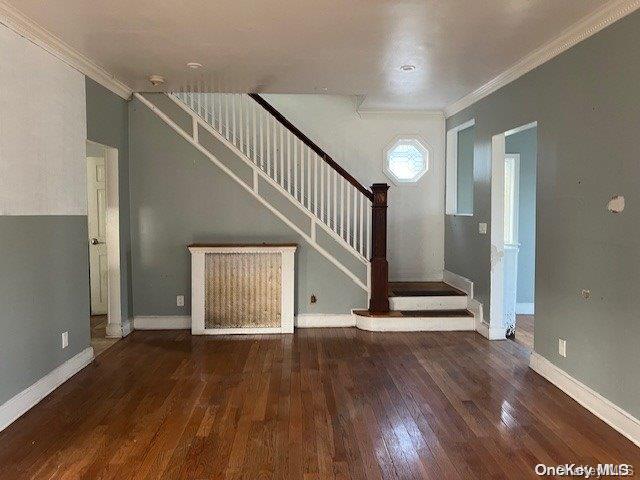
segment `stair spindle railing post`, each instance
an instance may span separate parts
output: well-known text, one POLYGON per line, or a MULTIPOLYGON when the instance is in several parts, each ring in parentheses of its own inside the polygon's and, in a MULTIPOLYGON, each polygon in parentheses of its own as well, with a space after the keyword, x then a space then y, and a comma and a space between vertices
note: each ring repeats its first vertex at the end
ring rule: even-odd
POLYGON ((370 292, 369 312, 373 313, 389 313, 388 284, 387 240, 387 196, 389 185, 385 184, 372 184, 371 189, 373 196, 371 217, 372 221, 371 241, 372 253, 370 261, 371 265, 370 292))

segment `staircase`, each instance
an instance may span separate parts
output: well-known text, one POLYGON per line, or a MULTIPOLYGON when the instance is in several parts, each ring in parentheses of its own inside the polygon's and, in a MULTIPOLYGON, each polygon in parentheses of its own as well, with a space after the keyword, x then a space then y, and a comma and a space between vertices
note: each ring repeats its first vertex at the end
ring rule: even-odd
POLYGON ((475 321, 474 314, 467 309, 468 299, 467 294, 443 282, 390 282, 389 287, 389 294, 390 312, 374 314, 367 310, 357 310, 353 311, 356 326, 364 330, 381 331, 448 331, 475 330, 475 321))
POLYGON ((389 283, 386 255, 387 209, 387 184, 376 184, 366 188, 258 94, 215 94, 186 88, 183 92, 166 94, 164 105, 157 104, 137 92, 136 97, 167 124, 245 189, 365 291, 369 297, 369 309, 352 312, 356 326, 369 330, 474 330, 474 315, 466 310, 467 298, 464 293, 440 282, 389 283), (212 136, 231 150, 252 173, 248 179, 217 158, 207 146, 205 136, 212 136), (268 194, 269 189, 281 195, 299 213, 295 215, 268 194), (176 108, 185 115, 188 121, 176 117, 176 108), (294 220, 294 216, 303 218, 302 223, 294 220))

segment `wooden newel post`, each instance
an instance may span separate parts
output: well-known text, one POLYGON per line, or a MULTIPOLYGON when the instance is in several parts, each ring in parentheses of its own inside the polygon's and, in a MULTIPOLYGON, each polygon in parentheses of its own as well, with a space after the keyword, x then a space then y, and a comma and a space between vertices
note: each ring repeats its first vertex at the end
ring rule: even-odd
POLYGON ((369 310, 372 313, 389 313, 388 284, 387 239, 387 192, 390 186, 386 184, 372 184, 371 189, 373 194, 372 211, 372 229, 371 238, 372 244, 371 273, 371 292, 369 310))

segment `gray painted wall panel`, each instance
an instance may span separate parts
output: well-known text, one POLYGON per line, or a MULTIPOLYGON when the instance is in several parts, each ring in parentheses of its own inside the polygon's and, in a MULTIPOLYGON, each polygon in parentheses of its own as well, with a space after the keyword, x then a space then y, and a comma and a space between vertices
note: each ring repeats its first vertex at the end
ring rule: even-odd
POLYGON ((87 139, 108 146, 118 149, 118 169, 120 217, 120 254, 122 309, 122 316, 123 322, 131 316, 133 308, 132 295, 130 221, 129 166, 129 152, 128 109, 127 102, 120 97, 90 79, 86 77, 87 139))
POLYGON ((0 216, 0 293, 0 303, 2 310, 0 317, 0 405, 38 380, 65 361, 88 347, 90 342, 87 231, 87 216, 0 216), (69 345, 64 351, 61 347, 61 333, 69 331, 69 345))
MULTIPOLYGON (((130 105, 131 226, 132 232, 134 315, 186 315, 190 313, 190 256, 186 245, 196 242, 296 242, 300 245, 296 255, 296 311, 302 313, 348 313, 350 309, 366 305, 366 293, 255 199, 186 141, 177 135, 145 106, 135 99, 130 105), (185 294, 186 307, 176 307, 176 294, 185 294), (309 302, 310 294, 315 294, 319 301, 312 306, 309 302)), ((230 151, 218 150, 217 156, 234 155, 230 151)))
POLYGON ((538 120, 537 230, 535 351, 635 416, 640 416, 640 380, 636 366, 640 364, 640 351, 637 347, 640 334, 638 286, 640 282, 640 203, 638 147, 638 120, 640 116, 640 96, 636 93, 640 78, 640 49, 634 47, 640 40, 640 12, 636 12, 447 120, 448 129, 472 118, 476 118, 474 218, 446 216, 445 263, 447 269, 472 279, 479 299, 489 311, 490 235, 477 235, 477 223, 490 219, 490 189, 491 135, 538 120), (628 206, 622 214, 614 215, 606 211, 607 200, 614 194, 624 194, 628 206), (567 340, 568 358, 560 357, 557 352, 558 336, 567 340), (592 296, 588 301, 580 296, 581 289, 590 289, 592 296))

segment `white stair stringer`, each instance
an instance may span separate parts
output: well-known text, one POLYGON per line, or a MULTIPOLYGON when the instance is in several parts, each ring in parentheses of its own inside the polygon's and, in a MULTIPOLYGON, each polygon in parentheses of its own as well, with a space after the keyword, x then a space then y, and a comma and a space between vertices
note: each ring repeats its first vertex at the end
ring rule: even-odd
POLYGON ((316 224, 344 248, 366 265, 370 256, 371 208, 372 194, 367 195, 338 172, 315 150, 308 145, 254 98, 246 94, 207 93, 186 86, 185 91, 168 95, 172 100, 191 117, 195 116, 205 129, 230 148, 248 164, 253 166, 267 178, 272 180, 271 184, 305 213, 311 213, 315 218, 316 224))
POLYGON ((311 246, 350 278, 354 283, 367 292, 370 292, 369 280, 370 263, 366 258, 323 222, 311 211, 300 203, 296 198, 268 175, 242 151, 235 145, 221 134, 194 111, 173 95, 167 94, 170 99, 192 117, 192 132, 187 132, 157 106, 139 93, 134 93, 135 98, 145 105, 165 123, 231 178, 241 186, 288 226, 302 237, 311 246), (199 125, 237 155, 253 171, 253 186, 249 185, 200 143, 198 137, 198 129, 199 125), (310 235, 292 221, 259 193, 259 179, 263 180, 280 193, 307 216, 310 220, 310 235), (316 241, 316 229, 319 227, 323 229, 342 247, 350 253, 366 267, 366 280, 362 280, 346 266, 316 241))

